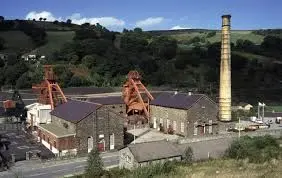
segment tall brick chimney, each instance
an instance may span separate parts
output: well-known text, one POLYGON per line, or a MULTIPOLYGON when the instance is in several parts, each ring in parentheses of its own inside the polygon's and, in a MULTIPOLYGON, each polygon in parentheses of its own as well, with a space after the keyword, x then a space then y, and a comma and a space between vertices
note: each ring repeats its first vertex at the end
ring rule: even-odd
POLYGON ((219 99, 219 120, 222 121, 231 121, 231 62, 230 31, 230 23, 231 15, 223 15, 222 18, 222 38, 221 53, 220 74, 220 78, 219 99))

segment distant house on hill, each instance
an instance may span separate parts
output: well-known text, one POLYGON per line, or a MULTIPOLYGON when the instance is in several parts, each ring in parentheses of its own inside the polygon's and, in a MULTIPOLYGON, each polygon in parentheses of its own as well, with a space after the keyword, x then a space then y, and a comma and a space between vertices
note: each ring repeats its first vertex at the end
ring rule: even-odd
POLYGON ((232 106, 232 110, 234 111, 241 110, 245 111, 249 111, 254 107, 252 105, 247 103, 241 102, 237 105, 236 106, 232 106))

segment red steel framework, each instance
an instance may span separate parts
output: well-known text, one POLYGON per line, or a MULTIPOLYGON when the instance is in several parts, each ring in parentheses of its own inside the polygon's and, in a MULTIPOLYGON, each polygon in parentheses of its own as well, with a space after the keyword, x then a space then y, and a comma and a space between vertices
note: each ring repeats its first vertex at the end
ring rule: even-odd
POLYGON ((136 71, 130 71, 127 76, 127 80, 123 86, 123 92, 122 90, 123 95, 123 99, 127 107, 126 108, 126 112, 127 114, 134 113, 138 112, 138 114, 145 114, 146 118, 149 119, 149 102, 154 99, 152 95, 150 93, 142 83, 140 74, 136 71), (146 103, 142 97, 142 93, 143 93, 148 97, 147 101, 146 103))
POLYGON ((52 110, 59 104, 67 102, 67 100, 65 96, 57 82, 56 83, 55 76, 53 70, 53 66, 51 65, 44 65, 44 80, 39 84, 34 85, 33 84, 32 89, 39 93, 39 95, 38 102, 42 104, 50 104, 52 110))

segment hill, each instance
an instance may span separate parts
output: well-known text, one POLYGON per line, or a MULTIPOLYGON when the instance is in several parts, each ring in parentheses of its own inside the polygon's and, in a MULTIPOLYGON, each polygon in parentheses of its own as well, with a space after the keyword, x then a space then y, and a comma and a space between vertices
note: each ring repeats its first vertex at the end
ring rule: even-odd
MULTIPOLYGON (((36 54, 48 56, 44 61, 38 61, 42 64, 46 63, 56 65, 55 70, 61 85, 66 86, 83 86, 94 85, 100 87, 109 87, 122 86, 126 74, 131 70, 137 70, 142 74, 144 84, 151 86, 165 86, 185 91, 191 91, 205 93, 216 99, 218 94, 219 80, 220 48, 220 31, 200 29, 164 31, 143 31, 139 27, 132 30, 124 29, 123 33, 113 32, 98 24, 94 25, 84 24, 80 26, 71 24, 55 22, 9 21, 0 25, 0 52, 14 52, 18 55, 29 54, 36 54)), ((236 30, 231 32, 232 46, 232 84, 233 102, 243 101, 253 103, 259 99, 266 102, 278 103, 282 101, 279 97, 282 93, 282 74, 280 69, 282 61, 282 42, 281 35, 282 30, 236 30)), ((15 85, 20 88, 30 88, 32 84, 41 80, 42 66, 32 62, 24 62, 9 56, 7 61, 0 60, 0 85, 15 85)))

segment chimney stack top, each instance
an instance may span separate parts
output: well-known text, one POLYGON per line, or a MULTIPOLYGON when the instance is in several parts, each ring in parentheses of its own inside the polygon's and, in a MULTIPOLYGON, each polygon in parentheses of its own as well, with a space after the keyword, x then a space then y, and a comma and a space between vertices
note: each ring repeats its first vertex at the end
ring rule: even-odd
POLYGON ((231 15, 229 14, 224 14, 226 15, 222 15, 222 18, 231 18, 231 15))

